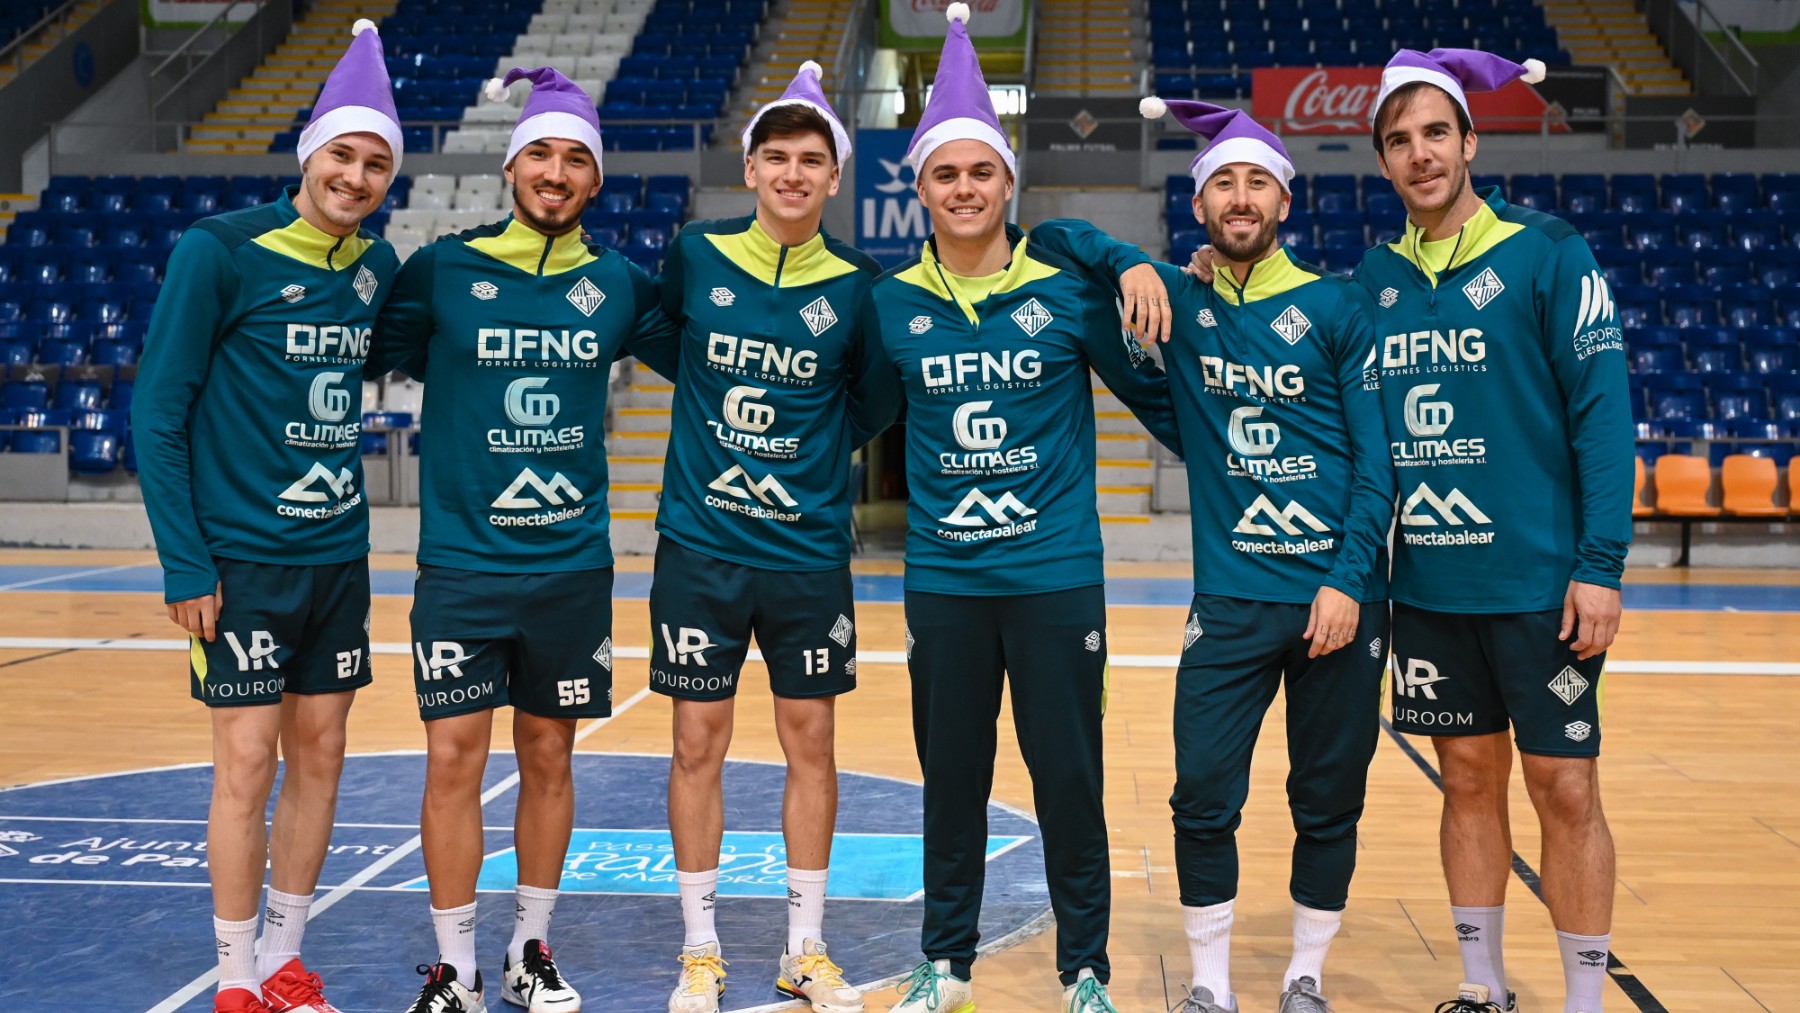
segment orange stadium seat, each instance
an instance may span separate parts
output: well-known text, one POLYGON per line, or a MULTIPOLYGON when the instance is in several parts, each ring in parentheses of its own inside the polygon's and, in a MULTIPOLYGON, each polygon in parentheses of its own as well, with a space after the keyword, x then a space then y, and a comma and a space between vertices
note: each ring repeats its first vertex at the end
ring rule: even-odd
POLYGON ((1692 517, 1717 516, 1720 508, 1708 504, 1707 499, 1712 477, 1707 458, 1680 454, 1666 454, 1658 458, 1654 479, 1658 512, 1664 515, 1692 517))
POLYGON ((1782 517, 1787 513, 1786 509, 1774 503, 1778 482, 1777 470, 1773 459, 1733 453, 1725 458, 1721 470, 1722 500, 1725 512, 1732 515, 1752 517, 1782 517))
POLYGON ((1643 458, 1634 454, 1635 467, 1634 490, 1632 513, 1634 518, 1648 517, 1655 513, 1655 508, 1645 502, 1644 493, 1647 482, 1646 468, 1643 458))

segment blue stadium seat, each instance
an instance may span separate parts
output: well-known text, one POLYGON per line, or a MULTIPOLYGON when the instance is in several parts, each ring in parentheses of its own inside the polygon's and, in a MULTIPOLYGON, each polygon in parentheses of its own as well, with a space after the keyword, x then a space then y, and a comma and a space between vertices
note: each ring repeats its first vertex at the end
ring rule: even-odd
POLYGON ((114 381, 108 401, 108 408, 129 413, 135 384, 133 380, 121 379, 114 381))
POLYGON ((61 451, 61 434, 53 430, 25 430, 12 432, 11 451, 15 453, 30 454, 55 454, 61 451))
POLYGON ((100 340, 93 343, 90 352, 90 361, 96 365, 105 365, 117 367, 136 365, 140 351, 139 344, 110 340, 100 340))
POLYGON ((70 433, 70 470, 78 473, 89 474, 106 474, 116 470, 119 457, 121 437, 118 433, 107 431, 78 431, 70 433))
POLYGON ((18 340, 5 340, 0 342, 0 371, 10 370, 13 366, 27 365, 31 363, 34 355, 34 348, 30 343, 18 340))
POLYGON ((1769 173, 1763 175, 1761 180, 1764 199, 1767 207, 1778 212, 1793 210, 1800 210, 1800 173, 1769 173))
POLYGON ((1771 292, 1777 304, 1778 323, 1783 326, 1793 328, 1800 328, 1800 285, 1791 284, 1778 288, 1773 288, 1771 292))
POLYGON ((1601 211, 1607 207, 1607 190, 1604 176, 1594 174, 1568 174, 1561 178, 1562 207, 1571 213, 1578 214, 1601 211))
POLYGON ((1643 374, 1652 374, 1675 373, 1685 371, 1687 367, 1682 349, 1678 346, 1649 346, 1641 347, 1633 346, 1629 352, 1629 359, 1633 372, 1643 374))
POLYGON ((1649 418, 1659 421, 1680 420, 1705 420, 1709 413, 1701 377, 1692 373, 1650 374, 1644 378, 1649 402, 1649 418))
POLYGON ((1663 175, 1661 182, 1663 205, 1667 210, 1679 214, 1691 211, 1709 211, 1712 207, 1712 199, 1704 177, 1698 174, 1675 173, 1663 175))
POLYGON ((1611 179, 1611 207, 1616 210, 1631 213, 1654 211, 1661 206, 1658 198, 1655 178, 1647 174, 1616 174, 1611 179))
POLYGON ((39 364, 62 366, 80 365, 86 363, 88 350, 85 342, 56 339, 47 339, 39 342, 36 354, 36 360, 39 364))
POLYGON ((1754 260, 1754 271, 1756 280, 1767 288, 1776 289, 1800 284, 1800 249, 1786 248, 1764 250, 1754 260))
POLYGON ((1750 173, 1722 173, 1711 176, 1711 185, 1715 204, 1722 212, 1734 212, 1761 208, 1763 203, 1762 197, 1755 175, 1750 173))
MULTIPOLYGON (((1749 265, 1743 262, 1731 260, 1721 255, 1715 255, 1723 251, 1716 251, 1714 256, 1697 257, 1692 266, 1698 266, 1701 272, 1701 280, 1707 285, 1718 288, 1748 283, 1751 279, 1749 265)), ((1684 277, 1683 282, 1691 279, 1684 277)))
POLYGON ((1769 419, 1769 402, 1762 377, 1738 373, 1708 376, 1706 382, 1713 406, 1713 419, 1726 422, 1769 419))
POLYGON ((66 380, 57 386, 54 399, 49 407, 64 410, 85 410, 102 408, 104 400, 104 390, 101 384, 90 381, 66 380))
POLYGON ((1721 288, 1720 299, 1726 321, 1736 328, 1773 325, 1775 321, 1774 306, 1767 289, 1755 284, 1741 283, 1721 288))
POLYGON ((1663 304, 1667 319, 1677 327, 1709 327, 1717 323, 1716 310, 1713 291, 1702 285, 1675 285, 1664 290, 1663 304))
POLYGON ((1695 279, 1695 263, 1691 254, 1683 249, 1651 249, 1638 252, 1644 266, 1644 273, 1649 285, 1657 288, 1692 283, 1695 279))
POLYGON ((1640 249, 1653 249, 1673 247, 1676 242, 1673 216, 1665 212, 1643 211, 1628 215, 1625 221, 1626 243, 1640 249))
POLYGON ((1547 174, 1516 174, 1512 177, 1508 200, 1540 211, 1555 211, 1558 206, 1557 190, 1555 177, 1547 174))

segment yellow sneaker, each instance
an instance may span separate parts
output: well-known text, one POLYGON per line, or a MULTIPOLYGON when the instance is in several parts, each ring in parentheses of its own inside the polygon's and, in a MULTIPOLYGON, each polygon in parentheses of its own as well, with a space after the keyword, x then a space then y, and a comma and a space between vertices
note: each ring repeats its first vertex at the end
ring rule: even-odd
POLYGON ((782 993, 807 1002, 816 1013, 863 1013, 865 1007, 862 994, 844 980, 841 969, 828 957, 826 944, 820 940, 806 939, 799 957, 791 956, 784 950, 780 963, 780 975, 775 987, 782 993))
POLYGON ((686 947, 678 959, 682 966, 680 982, 671 994, 668 1004, 668 1013, 719 1013, 719 1000, 723 993, 727 962, 722 959, 718 942, 712 941, 701 945, 686 947))

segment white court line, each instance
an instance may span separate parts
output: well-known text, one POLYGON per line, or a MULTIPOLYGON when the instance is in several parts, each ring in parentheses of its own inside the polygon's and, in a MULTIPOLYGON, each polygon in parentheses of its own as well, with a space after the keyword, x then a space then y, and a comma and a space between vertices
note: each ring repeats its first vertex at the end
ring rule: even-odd
MULTIPOLYGON (((422 845, 422 838, 415 834, 411 839, 380 858, 314 903, 308 918, 308 923, 422 845)), ((173 1013, 217 981, 219 972, 216 966, 149 1009, 148 1013, 173 1013)), ((650 696, 650 690, 645 687, 614 708, 610 716, 594 720, 574 736, 572 745, 576 745, 596 731, 650 696)), ((518 769, 483 793, 479 802, 483 806, 518 784, 520 775, 518 769)))
MULTIPOLYGON (((1617 674, 1676 674, 1800 676, 1800 662, 1643 661, 1608 659, 1606 671, 1617 674)), ((189 651, 189 641, 165 639, 0 637, 0 649, 43 650, 189 651)), ((1175 669, 1179 664, 1179 655, 1112 654, 1108 659, 1110 666, 1122 668, 1175 669)), ((907 661, 903 651, 858 651, 859 663, 876 664, 903 664, 907 661)), ((385 655, 408 655, 412 653, 410 643, 373 643, 371 653, 385 655)), ((642 660, 651 657, 648 647, 615 646, 615 657, 642 660)), ((764 661, 760 650, 751 649, 748 656, 751 661, 764 661)))
POLYGON ((125 564, 114 566, 57 574, 29 580, 0 585, 0 591, 10 591, 39 585, 89 576, 122 571, 152 564, 125 564))

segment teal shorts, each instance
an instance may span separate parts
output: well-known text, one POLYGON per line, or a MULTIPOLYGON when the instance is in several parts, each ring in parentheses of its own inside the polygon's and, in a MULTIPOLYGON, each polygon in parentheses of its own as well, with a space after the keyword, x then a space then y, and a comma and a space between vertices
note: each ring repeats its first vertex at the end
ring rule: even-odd
POLYGON ((613 650, 611 635, 613 570, 606 569, 540 574, 496 574, 421 565, 418 571, 411 621, 415 687, 421 718, 430 720, 511 705, 532 715, 554 718, 602 717, 611 715, 613 650))
POLYGON ((366 557, 347 563, 295 567, 215 558, 223 602, 213 642, 190 638, 190 695, 211 707, 278 704, 286 693, 308 695, 352 691, 371 683, 369 654, 370 579, 366 557))

